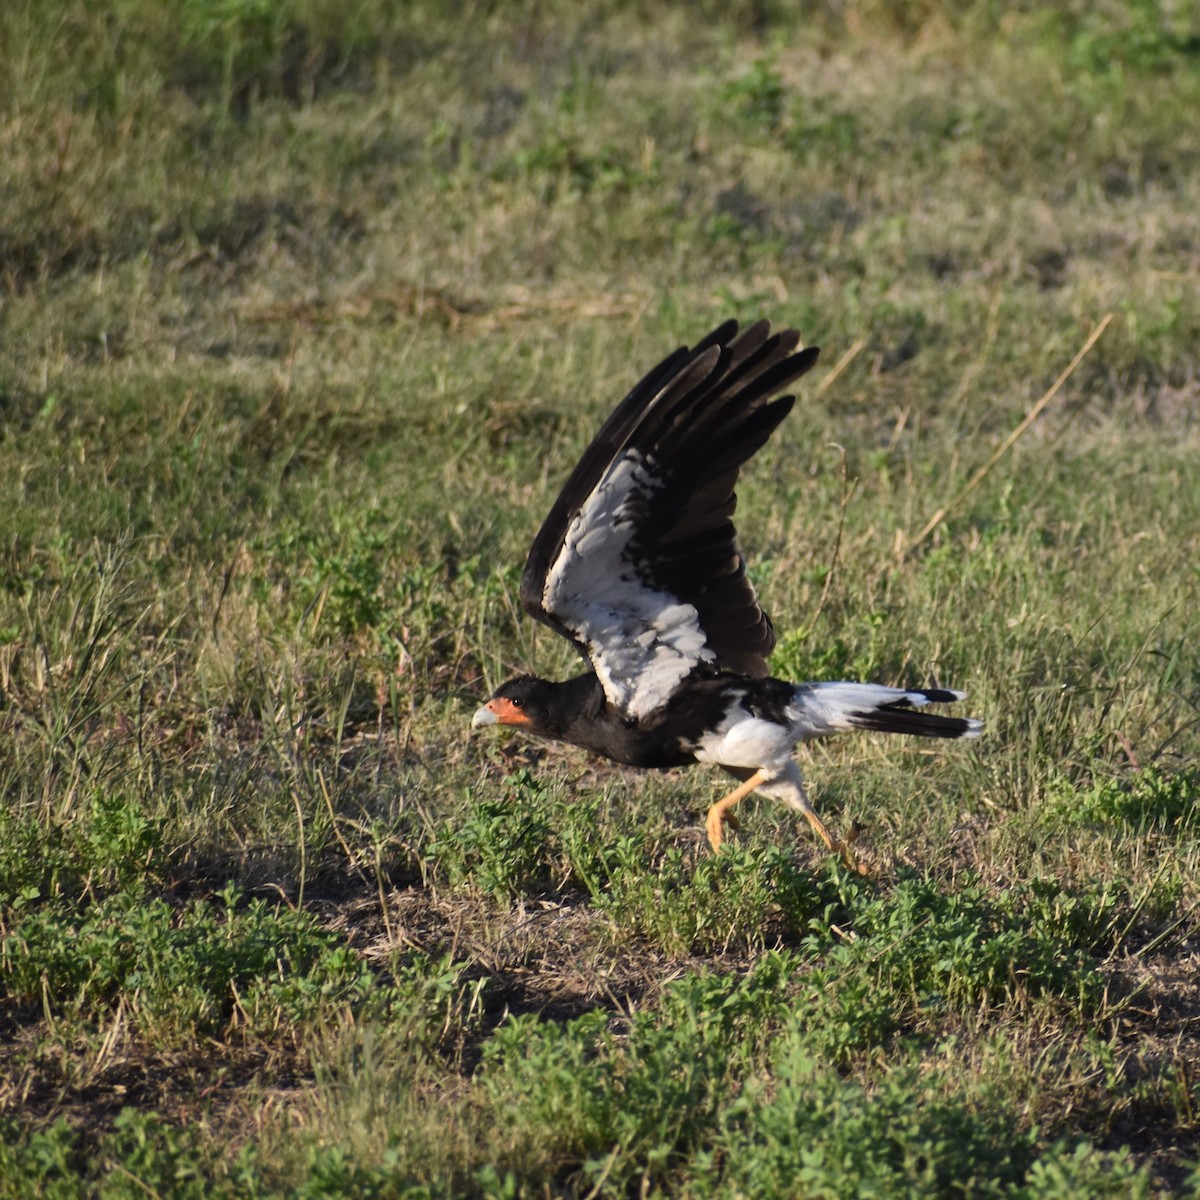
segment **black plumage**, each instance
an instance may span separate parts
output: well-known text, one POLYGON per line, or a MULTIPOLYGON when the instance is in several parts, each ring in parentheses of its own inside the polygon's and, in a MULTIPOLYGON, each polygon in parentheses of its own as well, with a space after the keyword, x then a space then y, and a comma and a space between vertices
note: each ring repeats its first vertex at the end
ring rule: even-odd
POLYGON ((533 543, 522 580, 521 597, 526 612, 580 644, 580 635, 545 603, 546 580, 563 548, 569 526, 614 461, 633 452, 653 461, 658 471, 656 492, 632 497, 637 528, 629 564, 641 582, 695 605, 715 662, 726 669, 750 675, 767 674, 766 659, 774 644, 773 630, 746 576, 732 520, 739 467, 762 446, 793 405, 791 396, 768 403, 776 391, 812 368, 818 357, 816 347, 792 353, 800 339, 793 330, 771 336, 769 322, 760 321, 737 336, 737 323, 729 320, 692 349, 678 349, 638 383, 608 419, 568 479, 533 543))
POLYGON ((859 683, 796 684, 768 677, 774 631, 746 574, 733 523, 739 468, 763 445, 791 409, 794 398, 776 393, 811 369, 819 354, 790 329, 773 334, 764 320, 739 333, 737 322, 727 321, 692 349, 676 350, 634 386, 581 456, 533 542, 520 587, 525 611, 573 641, 591 669, 560 684, 525 676, 505 683, 475 715, 474 724, 517 724, 534 733, 570 742, 625 764, 654 768, 706 761, 723 767, 745 781, 709 811, 707 832, 715 849, 730 807, 756 787, 804 814, 830 846, 837 845, 811 809, 791 753, 796 742, 853 728, 947 738, 978 735, 980 721, 927 714, 923 706, 963 698, 950 689, 906 690, 859 683))

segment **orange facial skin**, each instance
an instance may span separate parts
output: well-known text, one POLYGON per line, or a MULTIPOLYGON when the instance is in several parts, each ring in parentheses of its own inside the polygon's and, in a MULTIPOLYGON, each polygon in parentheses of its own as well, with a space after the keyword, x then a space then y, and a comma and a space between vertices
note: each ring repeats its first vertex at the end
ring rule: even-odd
MULTIPOLYGON (((479 713, 486 711, 492 714, 495 723, 499 724, 516 726, 529 725, 531 721, 522 709, 510 699, 497 697, 486 702, 479 713)), ((483 724, 477 717, 476 723, 483 724)))

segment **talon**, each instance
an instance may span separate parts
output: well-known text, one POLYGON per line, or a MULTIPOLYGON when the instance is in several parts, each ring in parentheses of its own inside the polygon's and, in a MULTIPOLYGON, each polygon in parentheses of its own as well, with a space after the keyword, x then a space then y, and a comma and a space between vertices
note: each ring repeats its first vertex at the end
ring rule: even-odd
POLYGON ((722 826, 727 825, 733 830, 738 830, 740 826, 740 821, 735 814, 727 810, 722 810, 715 804, 706 817, 706 828, 709 842, 714 854, 718 851, 724 840, 724 832, 722 826))
POLYGON ((871 874, 870 870, 859 861, 850 848, 850 844, 858 835, 859 830, 853 830, 844 842, 835 841, 830 848, 839 854, 845 866, 862 876, 867 877, 871 874))
POLYGON ((722 818, 720 813, 712 809, 708 814, 706 820, 706 829, 710 846, 714 854, 718 852, 723 842, 724 838, 722 827, 722 818))
POLYGON ((749 777, 738 787, 709 808, 706 818, 706 829, 711 848, 716 854, 724 840, 722 824, 727 823, 735 830, 739 828, 739 822, 731 811, 733 807, 769 778, 761 769, 749 777))

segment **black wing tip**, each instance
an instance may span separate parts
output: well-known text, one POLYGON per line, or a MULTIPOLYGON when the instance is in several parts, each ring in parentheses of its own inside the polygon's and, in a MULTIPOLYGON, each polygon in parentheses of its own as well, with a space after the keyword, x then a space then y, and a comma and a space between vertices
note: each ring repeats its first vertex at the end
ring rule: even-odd
MULTIPOLYGON (((797 371, 797 376, 810 370, 818 361, 820 353, 820 346, 809 346, 797 351, 791 358, 801 369, 797 371)), ((797 344, 800 335, 797 334, 797 344)))
POLYGON ((683 352, 694 357, 716 346, 726 351, 738 344, 745 343, 757 346, 772 341, 774 345, 783 347, 786 354, 796 351, 797 357, 804 357, 810 364, 816 361, 820 347, 809 346, 796 350, 803 345, 801 332, 790 326, 784 326, 772 332, 772 323, 769 318, 763 317, 743 327, 735 317, 727 319, 713 329, 692 347, 682 347, 683 352))
POLYGON ((788 414, 796 396, 777 394, 812 369, 819 357, 819 347, 811 346, 796 350, 801 341, 799 332, 788 327, 771 335, 770 322, 764 318, 738 333, 738 323, 731 319, 710 333, 681 359, 678 368, 662 379, 662 388, 648 407, 657 408, 657 425, 653 417, 646 429, 658 435, 686 412, 694 435, 703 427, 725 427, 736 414, 744 416, 769 408, 777 412, 776 425, 788 414))
POLYGON ((715 346, 724 349, 737 338, 740 326, 737 319, 729 318, 715 328, 693 347, 686 351, 691 355, 697 355, 715 346))

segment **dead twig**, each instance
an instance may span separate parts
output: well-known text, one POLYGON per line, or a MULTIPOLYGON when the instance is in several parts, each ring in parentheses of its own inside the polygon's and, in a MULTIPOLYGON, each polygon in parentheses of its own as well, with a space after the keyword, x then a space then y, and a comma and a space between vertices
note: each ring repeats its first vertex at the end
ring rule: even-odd
POLYGON ((866 340, 860 338, 851 345, 848 350, 844 353, 826 376, 821 381, 816 390, 816 395, 821 396, 829 389, 866 345, 866 340))
POLYGON ((859 480, 849 481, 845 449, 838 443, 827 444, 840 453, 840 461, 842 492, 836 536, 826 572, 821 595, 816 609, 811 619, 809 627, 813 628, 822 613, 828 599, 840 556, 847 510, 853 495, 857 488, 859 480))
POLYGON ((958 506, 982 481, 1027 429, 1053 398, 1101 336, 1115 315, 1110 311, 1102 319, 1070 363, 983 466, 979 468, 964 487, 947 503, 933 515, 922 530, 910 542, 905 552, 905 556, 912 554, 944 520, 948 513, 958 506))

